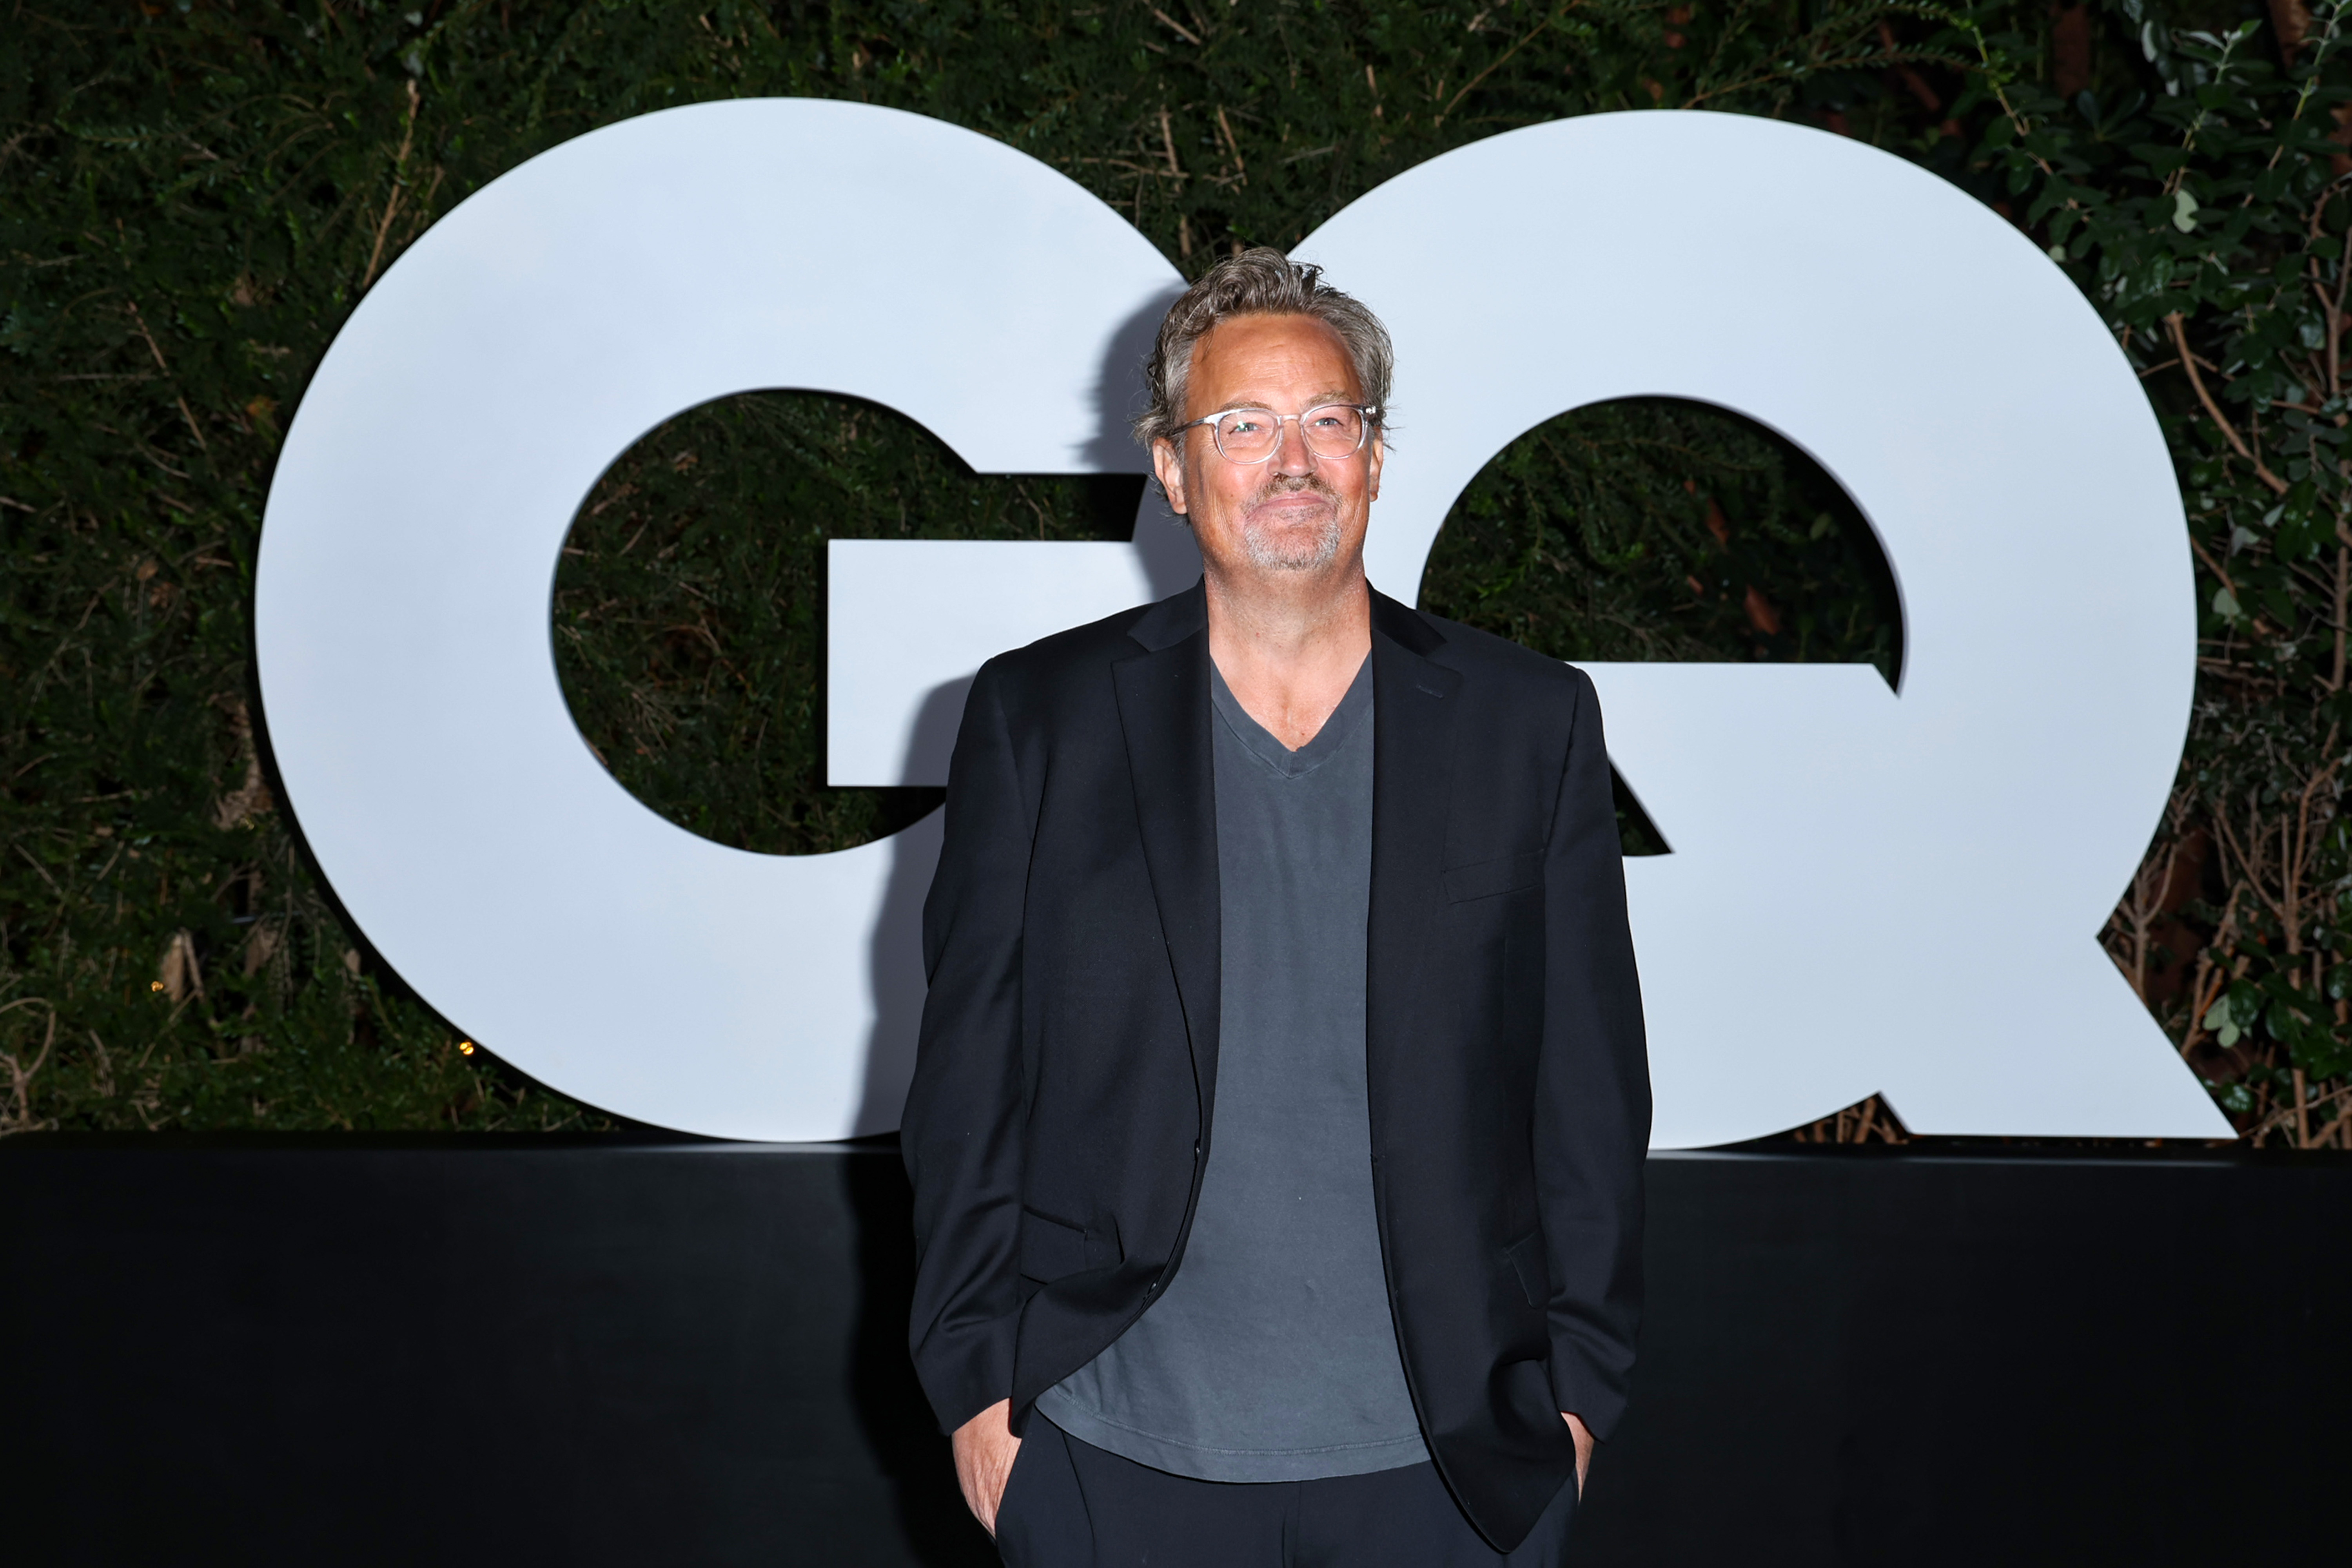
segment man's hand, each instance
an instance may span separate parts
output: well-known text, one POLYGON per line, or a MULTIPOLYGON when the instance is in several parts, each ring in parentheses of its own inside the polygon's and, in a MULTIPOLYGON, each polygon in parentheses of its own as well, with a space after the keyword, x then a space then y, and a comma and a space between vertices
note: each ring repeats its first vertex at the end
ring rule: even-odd
MULTIPOLYGON (((1596 1440, 1580 1417, 1572 1414, 1562 1412, 1562 1418, 1569 1426, 1575 1447, 1578 1494, 1580 1500, 1592 1453, 1596 1446, 1596 1440)), ((961 1432, 957 1442, 961 1443, 961 1432)))
MULTIPOLYGON (((951 1444, 958 1478, 966 1503, 978 1521, 993 1538, 999 1504, 1022 1441, 1009 1432, 1009 1400, 1001 1400, 965 1422, 952 1436, 951 1444)), ((1591 1438, 1580 1436, 1580 1479, 1583 1452, 1591 1438)))

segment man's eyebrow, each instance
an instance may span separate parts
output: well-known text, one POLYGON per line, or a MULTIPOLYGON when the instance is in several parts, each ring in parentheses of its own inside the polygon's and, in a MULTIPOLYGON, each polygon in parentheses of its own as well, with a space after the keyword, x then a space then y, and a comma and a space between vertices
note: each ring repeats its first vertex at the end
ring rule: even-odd
MULTIPOLYGON (((1323 391, 1311 395, 1305 404, 1306 410, 1336 403, 1358 406, 1352 400, 1354 396, 1344 389, 1323 391)), ((1269 402, 1246 399, 1225 406, 1229 408, 1263 407, 1271 409, 1274 405, 1269 402)))

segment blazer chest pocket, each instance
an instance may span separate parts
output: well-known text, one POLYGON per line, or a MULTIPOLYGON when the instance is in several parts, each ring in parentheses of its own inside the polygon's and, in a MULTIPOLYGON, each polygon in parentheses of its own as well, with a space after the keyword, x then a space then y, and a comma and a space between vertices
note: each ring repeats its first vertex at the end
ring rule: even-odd
POLYGON ((1054 1218, 1024 1206, 1022 1211, 1019 1252, 1019 1270, 1022 1275, 1040 1282, 1048 1282, 1084 1271, 1103 1260, 1098 1255, 1108 1249, 1091 1240, 1084 1228, 1054 1218))
POLYGON ((1538 852, 1505 857, 1450 869, 1443 873, 1444 892, 1451 902, 1468 902, 1538 886, 1541 877, 1541 853, 1538 852))

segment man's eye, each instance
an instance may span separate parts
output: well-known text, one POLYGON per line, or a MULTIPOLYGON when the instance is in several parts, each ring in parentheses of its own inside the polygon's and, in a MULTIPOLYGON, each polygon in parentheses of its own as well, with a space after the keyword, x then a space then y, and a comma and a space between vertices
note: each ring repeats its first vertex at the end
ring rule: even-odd
POLYGON ((1247 435, 1262 433, 1265 427, 1262 421, 1254 417, 1236 417, 1226 422, 1225 427, 1229 434, 1247 435))

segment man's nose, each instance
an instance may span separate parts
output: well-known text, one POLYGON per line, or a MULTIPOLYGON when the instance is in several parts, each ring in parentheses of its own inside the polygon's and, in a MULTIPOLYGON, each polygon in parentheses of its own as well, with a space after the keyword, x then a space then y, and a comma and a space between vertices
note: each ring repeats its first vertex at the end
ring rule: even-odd
POLYGON ((1277 426, 1277 450, 1272 462, 1276 471, 1286 475, 1305 475, 1313 472, 1315 460, 1305 441, 1302 420, 1284 420, 1277 426))

